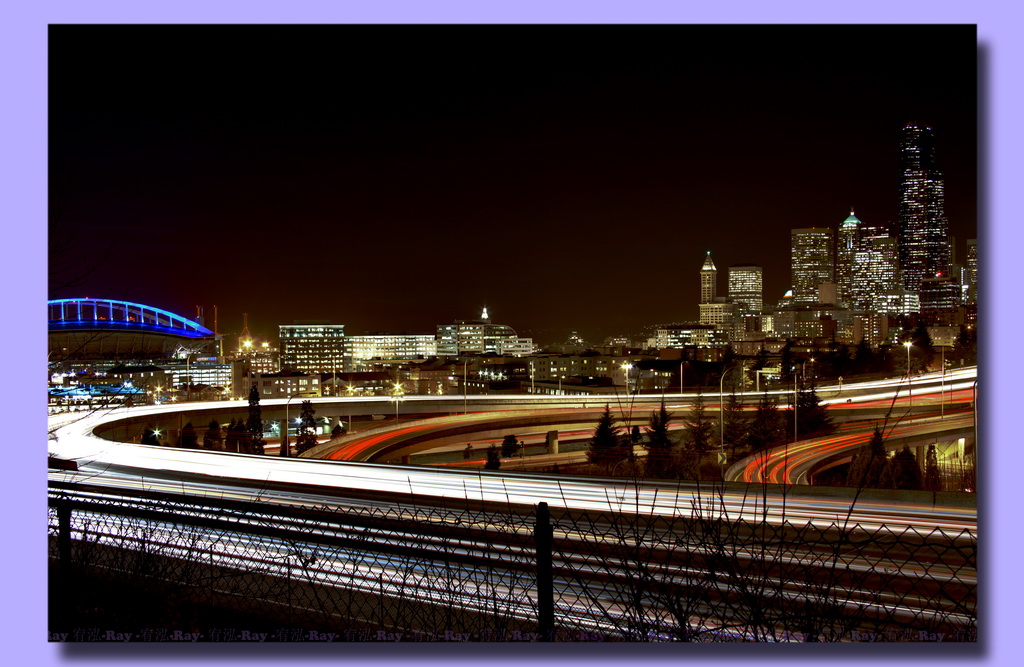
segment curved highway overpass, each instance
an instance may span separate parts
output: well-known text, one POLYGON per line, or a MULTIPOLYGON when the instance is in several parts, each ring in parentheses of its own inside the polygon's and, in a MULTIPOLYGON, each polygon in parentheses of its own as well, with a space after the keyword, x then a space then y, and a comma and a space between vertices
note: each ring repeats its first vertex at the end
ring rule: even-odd
MULTIPOLYGON (((448 498, 535 504, 539 502, 574 509, 624 509, 670 515, 688 514, 707 497, 706 485, 650 482, 639 484, 611 478, 571 478, 506 472, 450 470, 412 466, 371 464, 360 462, 285 458, 146 446, 130 442, 151 420, 188 420, 202 424, 204 418, 247 412, 246 403, 216 403, 147 407, 119 408, 86 416, 60 415, 51 417, 50 455, 77 461, 81 470, 99 472, 110 469, 150 480, 202 476, 212 483, 236 481, 308 484, 337 490, 382 491, 448 498)), ((728 491, 719 509, 722 518, 750 518, 764 512, 781 519, 798 517, 827 524, 853 511, 852 519, 870 525, 900 523, 917 526, 975 530, 977 510, 957 505, 922 504, 916 507, 885 498, 869 508, 863 496, 854 509, 850 499, 812 489, 785 492, 775 489, 751 501, 749 490, 741 485, 728 491)), ((607 398, 523 397, 407 397, 404 408, 419 413, 436 412, 449 415, 465 410, 472 413, 483 410, 534 414, 541 408, 565 415, 565 411, 588 412, 609 402, 607 398)), ((887 411, 905 400, 905 382, 897 379, 818 389, 825 402, 841 405, 841 409, 887 411)), ((937 397, 924 398, 925 390, 936 391, 940 381, 938 374, 914 378, 914 391, 920 392, 913 409, 933 412, 937 397)), ((318 414, 349 414, 362 399, 322 398, 315 401, 318 414)), ((975 368, 948 373, 942 384, 947 392, 972 391, 975 368)), ((264 417, 281 419, 289 406, 282 399, 263 402, 264 417)), ((675 408, 685 408, 690 395, 666 395, 666 403, 675 408)), ((384 397, 373 402, 380 413, 394 405, 384 397)), ((452 419, 471 421, 481 416, 469 414, 452 419)), ((633 405, 642 416, 641 402, 633 405)), ((410 427, 399 422, 397 429, 410 427)))

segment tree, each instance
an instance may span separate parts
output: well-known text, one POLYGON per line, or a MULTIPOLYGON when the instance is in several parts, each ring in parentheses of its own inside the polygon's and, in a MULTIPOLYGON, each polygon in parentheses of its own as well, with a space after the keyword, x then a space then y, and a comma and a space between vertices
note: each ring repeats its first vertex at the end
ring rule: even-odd
POLYGON ((756 412, 747 429, 746 441, 751 450, 756 451, 770 446, 785 439, 785 432, 783 420, 778 408, 777 399, 768 396, 767 390, 762 396, 756 412))
POLYGON ((788 338, 780 352, 780 381, 784 384, 788 384, 792 381, 794 364, 792 351, 793 341, 788 338))
POLYGON ((181 430, 178 440, 178 447, 188 449, 198 449, 198 436, 190 420, 184 426, 181 430))
POLYGON ((315 431, 316 426, 315 411, 310 400, 304 400, 301 405, 300 420, 296 441, 296 450, 299 455, 317 445, 317 439, 315 431))
POLYGON ((734 391, 730 393, 728 402, 722 411, 724 438, 723 447, 729 447, 733 455, 737 447, 745 444, 747 439, 747 432, 749 428, 749 421, 744 413, 742 404, 739 400, 737 395, 734 391))
POLYGON ((473 454, 473 449, 472 445, 467 443, 466 447, 463 451, 463 458, 467 460, 472 458, 473 454))
POLYGON ((884 488, 890 488, 900 490, 920 490, 924 487, 921 471, 915 456, 905 445, 900 451, 890 458, 881 479, 880 486, 884 488))
POLYGON ((257 384, 253 384, 248 395, 249 413, 246 428, 248 435, 248 445, 247 449, 252 453, 260 455, 264 454, 264 448, 266 443, 262 436, 263 434, 263 424, 260 405, 260 393, 256 385, 257 384))
POLYGON ((633 445, 639 444, 641 440, 641 436, 640 427, 634 424, 630 431, 630 444, 633 445))
POLYGON ((619 430, 607 404, 596 426, 588 450, 588 460, 592 463, 607 465, 623 458, 620 451, 619 430))
POLYGON ((504 458, 514 457, 518 452, 519 446, 516 436, 512 434, 506 434, 503 438, 501 445, 501 456, 504 458))
POLYGON ((809 437, 828 434, 834 432, 835 425, 825 406, 821 404, 815 388, 812 383, 811 388, 799 390, 797 396, 797 429, 800 437, 809 437))
POLYGON ((487 459, 484 468, 490 470, 496 470, 500 469, 501 463, 501 459, 500 452, 496 444, 492 444, 487 451, 487 459))
POLYGON ((762 370, 767 367, 768 357, 768 353, 764 346, 762 345, 754 359, 751 369, 754 372, 762 370))
POLYGON ((936 446, 930 443, 926 455, 926 461, 923 490, 935 492, 942 490, 941 478, 938 463, 936 446))
POLYGON ((691 411, 686 419, 686 437, 693 450, 700 455, 712 451, 715 447, 713 432, 714 423, 707 416, 702 392, 699 388, 691 411))
POLYGON ((912 369, 916 372, 926 372, 934 361, 936 354, 933 343, 925 323, 921 322, 914 331, 910 339, 913 344, 912 351, 912 369))
POLYGON ((235 419, 232 419, 228 425, 226 431, 226 436, 224 442, 225 450, 229 452, 241 452, 238 439, 237 427, 237 423, 235 419))
POLYGON ((347 430, 342 426, 340 422, 331 430, 331 435, 332 439, 340 437, 346 434, 347 430))
POLYGON ((888 463, 888 455, 881 430, 877 425, 870 441, 856 452, 848 468, 847 479, 847 485, 860 488, 880 488, 881 480, 888 463))
POLYGON ((874 351, 871 347, 866 338, 862 337, 856 347, 853 358, 853 372, 859 374, 869 373, 874 371, 876 363, 876 356, 874 351))
POLYGON ((660 408, 657 412, 652 412, 646 430, 648 441, 645 447, 647 451, 645 469, 647 477, 666 477, 672 468, 671 464, 673 444, 669 436, 668 428, 672 416, 665 407, 663 400, 660 408))
POLYGON ((219 422, 214 419, 209 422, 207 431, 203 434, 203 447, 209 450, 223 450, 223 436, 219 422))

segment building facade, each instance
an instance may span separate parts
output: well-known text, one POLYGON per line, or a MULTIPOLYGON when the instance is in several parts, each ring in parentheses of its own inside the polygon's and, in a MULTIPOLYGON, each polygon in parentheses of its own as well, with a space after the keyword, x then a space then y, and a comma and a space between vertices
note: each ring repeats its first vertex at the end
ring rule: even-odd
POLYGON ((861 222, 851 209, 849 216, 840 223, 837 234, 836 251, 835 278, 837 289, 837 298, 840 305, 851 307, 853 303, 853 282, 854 256, 859 246, 859 234, 861 222))
POLYGON ((944 208, 944 181, 935 159, 935 144, 932 128, 913 122, 904 127, 901 141, 899 223, 899 258, 904 288, 917 292, 923 279, 947 274, 950 261, 948 241, 948 224, 944 208))
POLYGON ((823 228, 801 228, 791 230, 791 272, 794 301, 798 303, 816 303, 818 299, 818 289, 821 284, 834 282, 834 261, 833 257, 834 235, 831 229, 823 228))
POLYGON ((728 297, 736 306, 736 317, 744 317, 761 315, 763 310, 763 269, 760 265, 750 264, 737 264, 729 267, 728 282, 728 297))
POLYGON ((312 374, 335 373, 346 370, 347 344, 343 325, 335 324, 316 323, 308 324, 279 325, 280 349, 280 366, 283 371, 294 371, 312 374))

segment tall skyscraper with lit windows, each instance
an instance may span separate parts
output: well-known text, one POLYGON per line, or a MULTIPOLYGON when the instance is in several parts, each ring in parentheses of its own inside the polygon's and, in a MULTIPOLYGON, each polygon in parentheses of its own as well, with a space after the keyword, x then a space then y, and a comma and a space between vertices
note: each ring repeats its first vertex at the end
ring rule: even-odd
POLYGON ((761 315, 763 308, 763 271, 761 265, 747 264, 729 266, 728 289, 729 300, 736 304, 736 315, 741 317, 746 316, 761 315))
POLYGON ((827 228, 801 228, 791 230, 791 271, 794 302, 801 303, 817 303, 819 299, 819 285, 834 282, 834 235, 832 230, 827 228))
POLYGON ((948 240, 949 231, 944 209, 944 177, 936 164, 933 128, 917 123, 911 123, 904 127, 901 144, 900 205, 898 237, 899 241, 899 257, 904 288, 915 291, 920 288, 922 280, 946 274, 950 263, 948 240))
POLYGON ((839 224, 837 236, 836 259, 836 271, 837 299, 841 305, 848 307, 853 303, 853 275, 854 253, 858 250, 859 240, 859 234, 861 222, 856 216, 851 208, 850 215, 839 224))

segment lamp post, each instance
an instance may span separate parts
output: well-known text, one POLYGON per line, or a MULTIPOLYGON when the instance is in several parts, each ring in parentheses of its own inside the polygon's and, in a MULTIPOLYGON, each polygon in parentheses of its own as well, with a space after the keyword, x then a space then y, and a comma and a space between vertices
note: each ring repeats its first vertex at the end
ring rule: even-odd
POLYGON ((394 383, 394 390, 392 398, 395 404, 395 412, 396 422, 398 421, 399 415, 399 404, 402 399, 402 383, 394 383))
POLYGON ((913 344, 910 340, 902 344, 906 347, 907 353, 907 368, 908 390, 909 407, 912 408, 912 392, 911 379, 910 356, 910 349, 913 344))
POLYGON ((724 379, 729 371, 737 366, 731 366, 723 371, 720 378, 720 401, 719 405, 720 421, 720 445, 721 449, 720 466, 722 470, 722 476, 724 480, 724 463, 721 457, 724 457, 724 419, 725 415, 724 404, 724 379))
POLYGON ((464 383, 463 381, 464 389, 464 414, 468 414, 468 359, 464 363, 464 383))
POLYGON ((534 366, 534 361, 530 361, 530 374, 531 390, 531 394, 535 394, 534 366))
POLYGON ((294 395, 289 394, 285 406, 285 419, 281 431, 281 441, 279 453, 279 456, 284 457, 289 457, 288 431, 289 427, 289 405, 294 395))
POLYGON ((627 363, 622 363, 621 367, 624 372, 625 378, 625 391, 628 396, 629 393, 629 371, 633 366, 627 363))
POLYGON ((680 394, 682 395, 684 388, 684 368, 685 360, 680 362, 680 394))
POLYGON ((941 360, 940 363, 941 367, 940 386, 940 419, 944 419, 944 407, 945 397, 944 378, 945 374, 944 351, 945 345, 940 346, 940 356, 941 360))

